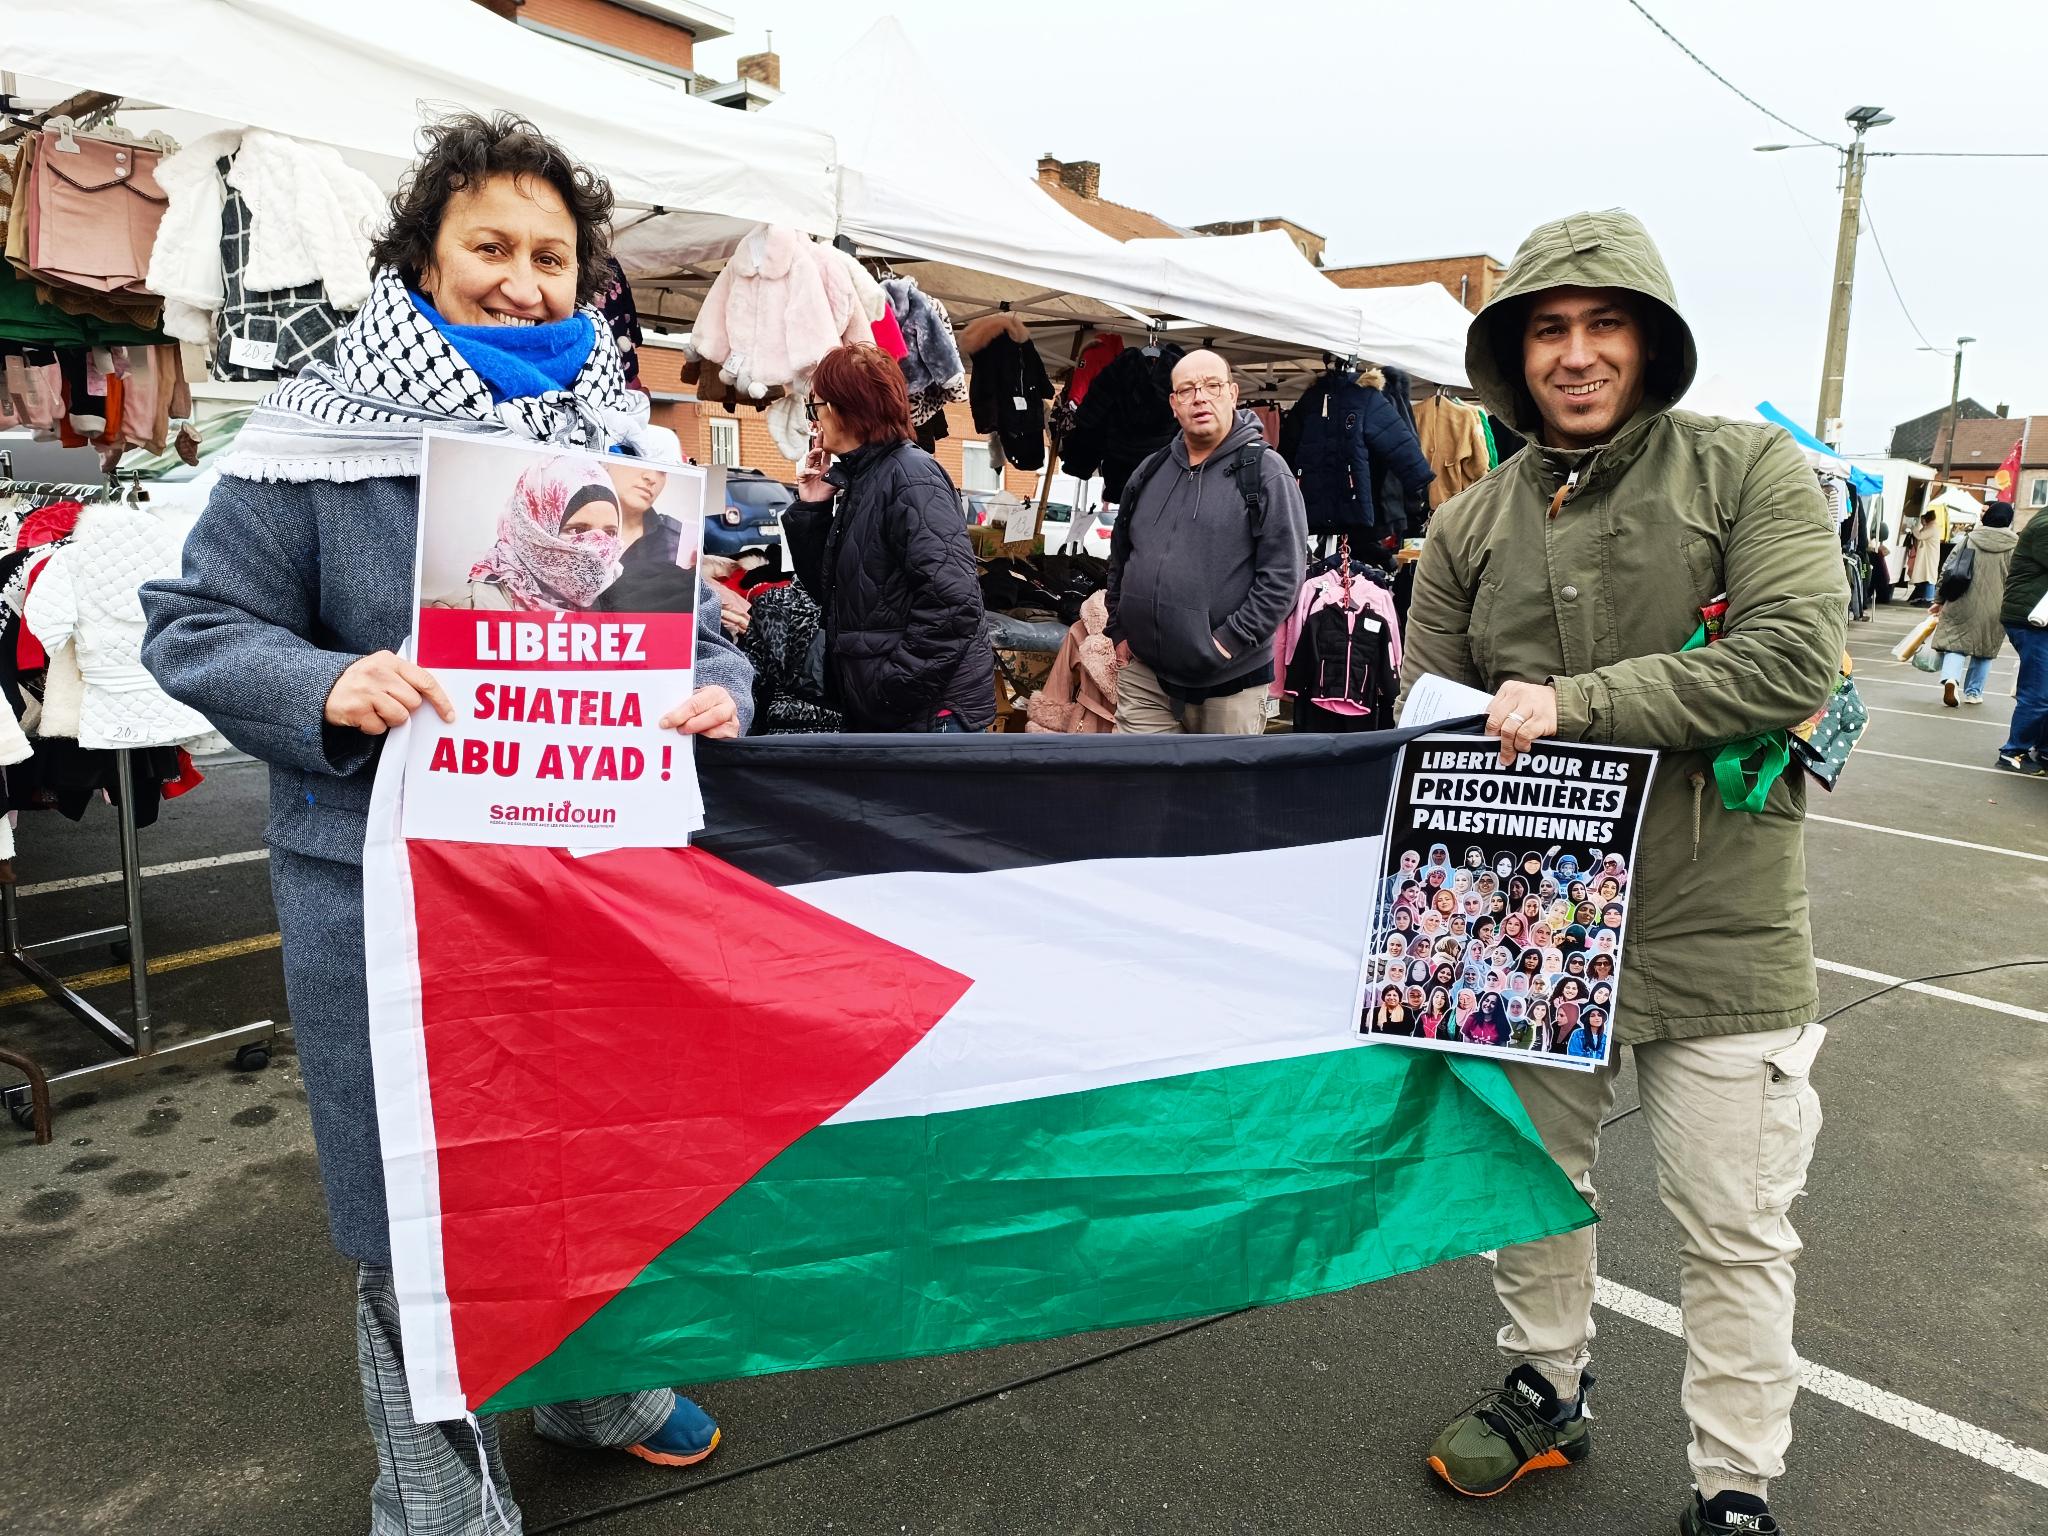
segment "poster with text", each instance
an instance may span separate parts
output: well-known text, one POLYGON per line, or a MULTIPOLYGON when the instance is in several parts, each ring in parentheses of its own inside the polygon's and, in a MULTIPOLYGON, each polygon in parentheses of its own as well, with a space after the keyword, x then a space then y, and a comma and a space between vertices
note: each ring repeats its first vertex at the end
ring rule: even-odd
POLYGON ((1640 823, 1656 764, 1654 751, 1545 741, 1503 768, 1497 739, 1439 733, 1418 738, 1404 748, 1375 896, 1375 919, 1363 969, 1354 1028, 1370 1040, 1590 1071, 1612 1060, 1614 1010, 1624 982, 1630 901, 1640 823))
POLYGON ((402 830, 407 838, 586 848, 681 846, 704 823, 689 738, 658 727, 661 717, 691 694, 705 477, 699 468, 512 440, 430 433, 421 475, 413 656, 441 683, 457 714, 453 725, 421 708, 408 731, 402 830))

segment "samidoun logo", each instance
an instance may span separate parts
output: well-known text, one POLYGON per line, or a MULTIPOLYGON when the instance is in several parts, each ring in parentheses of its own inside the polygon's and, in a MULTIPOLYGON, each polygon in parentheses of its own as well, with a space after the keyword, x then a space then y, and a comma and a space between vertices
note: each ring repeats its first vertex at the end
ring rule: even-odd
POLYGON ((490 807, 490 819, 493 824, 549 825, 558 826, 611 826, 617 822, 617 810, 608 807, 588 808, 564 800, 557 802, 535 805, 516 805, 494 804, 490 807))

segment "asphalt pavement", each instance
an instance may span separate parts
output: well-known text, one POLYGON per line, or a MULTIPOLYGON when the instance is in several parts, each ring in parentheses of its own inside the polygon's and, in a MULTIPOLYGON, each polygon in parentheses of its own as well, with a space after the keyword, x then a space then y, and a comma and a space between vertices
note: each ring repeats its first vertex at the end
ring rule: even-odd
MULTIPOLYGON (((506 1420, 507 1455, 530 1532, 599 1507, 675 1489, 684 1496, 576 1526, 603 1536, 763 1532, 1670 1532, 1686 1489, 1675 1226, 1658 1206, 1644 1123, 1632 1116, 1607 1132, 1594 1456, 1481 1504, 1448 1496, 1420 1459, 1438 1426, 1499 1376, 1483 1258, 1180 1332, 1157 1329, 703 1387, 728 1436, 711 1463, 682 1473, 540 1443, 521 1414, 506 1420)), ((222 1055, 184 1057, 120 1082, 59 1087, 55 1144, 44 1148, 0 1121, 0 1296, 9 1362, 0 1372, 0 1530, 32 1536, 363 1532, 372 1467, 353 1364, 351 1273, 327 1245, 303 1089, 287 1041, 265 1071, 235 1072, 222 1055)), ((1812 1375, 1774 1507, 1792 1533, 2042 1533, 2048 1519, 2048 1333, 2036 1321, 2048 1259, 2048 968, 1983 973, 1887 992, 1836 1017, 1815 1074, 1827 1118, 1797 1223, 1808 1245, 1800 1271, 1798 1344, 1812 1375)), ((2048 956, 2048 784, 1988 771, 2010 712, 2015 661, 2001 657, 1984 707, 1945 710, 1931 678, 1885 656, 1917 615, 1893 606, 1851 632, 1872 724, 1841 791, 1811 798, 1809 865, 1824 1009, 1843 1008, 1899 979, 2048 956)), ((143 835, 147 903, 158 1029, 166 1041, 286 1013, 262 843, 263 770, 226 764, 143 835)), ((119 886, 42 887, 118 868, 111 816, 100 806, 79 826, 34 816, 20 829, 23 921, 31 939, 119 918, 119 886)), ((56 1008, 0 982, 0 1041, 62 1071, 105 1054, 56 1008)), ((63 960, 102 1008, 126 1006, 113 955, 98 949, 63 960)))

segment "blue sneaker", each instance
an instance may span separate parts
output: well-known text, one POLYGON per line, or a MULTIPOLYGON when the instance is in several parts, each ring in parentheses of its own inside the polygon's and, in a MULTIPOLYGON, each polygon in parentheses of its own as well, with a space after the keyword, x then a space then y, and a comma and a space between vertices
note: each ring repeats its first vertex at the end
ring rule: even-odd
POLYGON ((715 1421, 694 1402, 678 1393, 671 1414, 659 1429, 642 1442, 625 1448, 632 1455, 661 1466, 678 1467, 693 1465, 707 1459, 720 1444, 721 1432, 715 1421))

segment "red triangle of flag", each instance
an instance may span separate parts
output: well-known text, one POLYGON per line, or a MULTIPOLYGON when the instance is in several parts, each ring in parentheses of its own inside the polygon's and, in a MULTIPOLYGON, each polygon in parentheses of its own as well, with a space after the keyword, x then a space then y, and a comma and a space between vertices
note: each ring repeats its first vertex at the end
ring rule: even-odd
POLYGON ((972 980, 799 901, 700 850, 621 850, 582 860, 553 849, 418 841, 408 844, 422 986, 422 1018, 439 1177, 440 1241, 460 1382, 474 1408, 539 1361, 770 1160, 850 1102, 906 1053, 964 995, 972 980))

